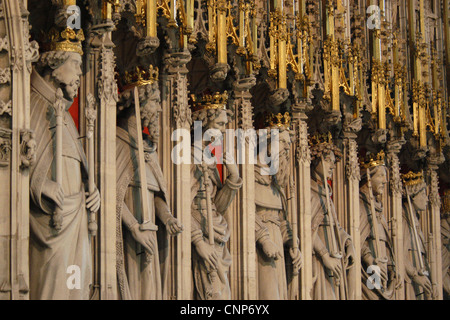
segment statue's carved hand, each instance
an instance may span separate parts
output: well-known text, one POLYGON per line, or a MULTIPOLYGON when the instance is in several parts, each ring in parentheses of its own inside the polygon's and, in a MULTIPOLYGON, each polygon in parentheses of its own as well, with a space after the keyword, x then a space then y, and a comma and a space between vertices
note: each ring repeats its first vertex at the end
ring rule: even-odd
POLYGON ((340 278, 342 273, 342 270, 341 263, 340 259, 334 258, 329 255, 329 253, 326 253, 326 254, 322 256, 322 261, 326 268, 333 272, 336 278, 340 278))
POLYGON ((374 257, 370 254, 367 254, 362 257, 362 258, 364 262, 367 267, 373 265, 375 265, 375 261, 374 257))
POLYGON ((386 268, 384 264, 382 263, 376 263, 380 269, 380 274, 381 280, 385 283, 389 282, 388 281, 388 276, 386 268))
POLYGON ((44 183, 42 192, 44 196, 53 201, 55 205, 61 209, 62 210, 63 209, 64 201, 65 196, 62 188, 59 184, 51 180, 48 180, 44 183))
POLYGON ((233 179, 238 180, 239 176, 239 173, 238 168, 236 164, 236 162, 232 154, 228 153, 224 153, 224 164, 225 164, 227 169, 230 174, 230 177, 233 179))
POLYGON ((214 269, 218 270, 219 258, 214 248, 214 247, 204 241, 199 241, 196 245, 196 250, 200 257, 208 264, 214 269))
POLYGON ((355 260, 354 259, 355 254, 354 251, 354 247, 352 242, 350 239, 346 239, 348 240, 345 242, 345 261, 347 262, 347 266, 349 267, 353 265, 355 260))
POLYGON ((302 268, 303 261, 302 259, 302 255, 299 249, 297 248, 290 248, 290 250, 289 250, 291 258, 292 258, 293 268, 294 275, 297 275, 299 270, 302 268))
POLYGON ((395 288, 398 289, 402 287, 403 285, 404 280, 401 274, 400 273, 396 273, 394 274, 393 272, 395 279, 394 277, 395 283, 395 288))
POLYGON ((86 193, 87 194, 85 195, 89 197, 86 199, 86 207, 89 211, 93 212, 97 212, 99 210, 100 206, 100 194, 97 188, 95 188, 94 192, 90 193, 92 194, 86 193))
POLYGON ((180 233, 184 230, 184 228, 180 221, 177 219, 173 217, 168 220, 166 224, 166 227, 168 231, 171 236, 175 236, 180 233))
POLYGON ((140 226, 138 222, 131 227, 131 233, 134 239, 151 255, 153 255, 156 250, 155 236, 153 233, 156 231, 142 230, 141 231, 140 226))
POLYGON ((262 249, 264 253, 267 257, 272 259, 277 260, 282 257, 281 253, 273 241, 269 239, 265 239, 261 244, 262 249))
POLYGON ((430 281, 427 276, 422 275, 416 275, 412 280, 417 284, 423 287, 425 291, 427 294, 431 294, 433 290, 432 287, 432 285, 430 281))

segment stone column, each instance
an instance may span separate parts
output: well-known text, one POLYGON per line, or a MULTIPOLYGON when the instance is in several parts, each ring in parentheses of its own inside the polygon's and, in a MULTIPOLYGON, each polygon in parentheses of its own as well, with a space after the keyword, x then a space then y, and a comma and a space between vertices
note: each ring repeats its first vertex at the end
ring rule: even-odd
MULTIPOLYGON (((245 141, 243 141, 243 162, 240 166, 241 175, 243 182, 243 186, 239 191, 235 202, 237 207, 234 213, 233 226, 232 224, 233 232, 230 241, 236 250, 232 252, 233 262, 231 268, 231 274, 235 276, 230 278, 230 282, 231 286, 236 288, 237 294, 233 299, 248 300, 258 300, 256 251, 255 228, 255 216, 256 212, 255 201, 255 182, 254 165, 249 158, 253 156, 253 152, 256 142, 251 140, 249 136, 245 136, 245 141)), ((236 81, 233 86, 234 109, 236 113, 236 127, 244 131, 254 132, 253 122, 252 118, 253 114, 253 107, 251 103, 252 96, 249 91, 256 83, 256 78, 252 77, 241 79, 236 81)), ((237 162, 238 160, 235 154, 234 155, 237 162)))
POLYGON ((359 196, 360 168, 359 166, 357 144, 356 140, 357 136, 356 133, 361 128, 355 129, 350 126, 346 126, 344 130, 344 151, 346 179, 344 179, 344 184, 346 191, 347 215, 348 223, 345 225, 348 227, 348 231, 352 238, 355 251, 355 263, 353 268, 355 268, 354 277, 348 279, 348 283, 349 287, 354 287, 354 297, 348 297, 349 299, 362 300, 361 273, 361 256, 360 233, 360 200, 359 196))
POLYGON ((0 81, 1 89, 0 114, 7 118, 2 124, 9 123, 10 127, 0 127, 0 169, 9 169, 10 176, 0 175, 1 182, 4 187, 3 192, 9 199, 1 197, 5 204, 0 212, 0 237, 6 236, 6 241, 1 240, 1 251, 8 255, 5 260, 3 256, 0 271, 0 297, 7 299, 28 299, 29 281, 29 168, 35 158, 34 150, 30 147, 34 137, 30 129, 30 75, 32 70, 31 62, 36 62, 39 56, 37 42, 29 42, 29 32, 28 13, 23 1, 11 0, 7 0, 0 2, 0 33, 2 38, 0 47, 1 73, 0 81))
MULTIPOLYGON (((439 194, 439 183, 437 171, 439 165, 443 163, 443 159, 436 156, 430 156, 428 159, 428 166, 427 170, 429 190, 429 217, 430 225, 428 231, 432 234, 431 241, 433 241, 432 246, 433 252, 428 252, 428 257, 430 264, 432 284, 436 289, 438 293, 436 299, 443 300, 442 265, 442 253, 441 238, 440 231, 441 233, 440 214, 441 202, 439 194)), ((425 234, 426 239, 429 236, 425 234)))
POLYGON ((81 91, 83 93, 80 100, 82 106, 86 103, 85 99, 88 93, 92 93, 99 98, 96 131, 96 162, 97 184, 101 197, 101 205, 98 220, 99 230, 95 245, 96 250, 94 266, 96 272, 94 276, 94 285, 99 285, 98 291, 94 293, 94 299, 99 298, 103 300, 113 300, 118 298, 117 288, 116 259, 116 106, 118 99, 118 88, 114 77, 115 61, 113 49, 114 45, 111 40, 111 33, 101 28, 95 30, 94 26, 88 39, 88 45, 86 66, 85 89, 81 91))
MULTIPOLYGON (((403 233, 402 202, 402 183, 400 173, 400 162, 398 156, 403 144, 407 141, 401 139, 389 141, 387 145, 387 156, 389 172, 389 187, 391 219, 391 234, 393 242, 394 250, 395 268, 398 275, 404 280, 405 275, 404 260, 405 255, 403 251, 403 233)), ((396 290, 396 300, 405 300, 405 293, 403 285, 396 290)))
MULTIPOLYGON (((176 269, 176 276, 173 277, 173 295, 179 300, 192 299, 192 287, 191 280, 192 276, 191 257, 191 188, 190 173, 191 165, 185 163, 177 165, 172 163, 174 176, 172 180, 176 182, 171 191, 174 200, 173 207, 175 217, 180 220, 184 227, 184 231, 180 235, 176 237, 176 250, 172 266, 176 269)), ((171 110, 172 122, 171 128, 175 129, 184 129, 190 132, 192 122, 191 115, 191 111, 188 104, 188 83, 187 78, 188 70, 185 65, 190 61, 192 55, 187 51, 175 52, 166 54, 164 61, 164 69, 162 95, 163 109, 169 108, 171 110)), ((168 141, 169 145, 173 147, 174 143, 168 141)))
POLYGON ((300 102, 292 107, 294 125, 296 137, 296 149, 295 158, 296 172, 294 174, 296 184, 298 228, 299 232, 300 248, 303 258, 303 266, 300 272, 300 300, 312 300, 312 291, 313 285, 312 280, 312 237, 311 222, 312 218, 311 207, 311 170, 310 172, 311 158, 308 140, 308 130, 306 121, 307 117, 305 112, 312 107, 305 102, 300 102))

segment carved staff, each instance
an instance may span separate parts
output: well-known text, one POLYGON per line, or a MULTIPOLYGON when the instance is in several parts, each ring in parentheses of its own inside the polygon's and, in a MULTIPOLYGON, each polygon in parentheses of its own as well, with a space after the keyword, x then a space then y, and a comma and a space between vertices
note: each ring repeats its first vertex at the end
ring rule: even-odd
POLYGON ((437 298, 434 294, 437 283, 435 274, 436 262, 436 253, 433 241, 433 234, 429 232, 428 237, 428 246, 429 266, 431 271, 430 280, 432 284, 432 288, 431 299, 434 300, 437 298))
MULTIPOLYGON (((95 97, 90 93, 87 98, 86 114, 87 128, 87 138, 88 160, 88 186, 89 194, 92 194, 95 190, 95 170, 94 147, 94 131, 96 116, 95 97)), ((89 215, 89 219, 88 230, 92 236, 96 236, 98 228, 96 221, 96 212, 90 211, 89 215)))
POLYGON ((334 218, 331 211, 330 194, 328 188, 328 184, 326 180, 326 174, 324 160, 322 155, 321 159, 324 176, 323 178, 324 182, 324 188, 326 193, 327 213, 327 214, 329 218, 330 228, 332 248, 331 256, 335 258, 340 259, 342 258, 342 254, 339 252, 336 241, 336 237, 334 229, 334 218))
POLYGON ((409 192, 407 188, 408 187, 405 187, 407 198, 409 209, 409 219, 410 219, 413 231, 413 244, 416 246, 415 250, 419 264, 420 270, 418 271, 419 275, 424 275, 428 277, 429 276, 429 272, 425 269, 420 248, 419 238, 417 232, 415 221, 413 214, 413 210, 412 206, 409 192))
MULTIPOLYGON (((135 87, 134 90, 135 111, 136 121, 136 136, 138 148, 138 171, 140 183, 140 187, 142 208, 142 222, 140 225, 140 231, 157 231, 158 227, 152 223, 149 211, 148 188, 146 173, 146 167, 145 162, 143 140, 141 123, 140 106, 138 87, 135 87)), ((152 261, 152 255, 146 251, 145 254, 146 258, 146 262, 149 263, 152 261)))
MULTIPOLYGON (((371 226, 372 232, 375 238, 375 264, 387 264, 388 260, 387 257, 381 257, 380 246, 380 242, 378 226, 379 221, 375 209, 373 191, 371 180, 370 171, 367 167, 367 178, 369 193, 369 199, 370 205, 369 218, 371 226)), ((387 283, 383 283, 383 287, 387 289, 387 283)))
MULTIPOLYGON (((396 264, 398 260, 399 250, 397 243, 397 218, 393 218, 389 221, 391 221, 391 233, 393 248, 393 254, 394 260, 393 264, 395 276, 395 279, 399 279, 399 271, 396 264)), ((399 290, 403 287, 403 283, 397 286, 397 283, 396 286, 395 290, 399 290)))
MULTIPOLYGON (((291 175, 290 180, 289 193, 289 198, 291 205, 291 221, 293 237, 292 238, 292 247, 295 251, 299 248, 298 245, 297 238, 298 230, 297 211, 296 200, 297 202, 295 191, 295 183, 293 178, 291 175)), ((294 271, 294 275, 298 275, 298 270, 294 271)))
MULTIPOLYGON (((296 201, 297 201, 295 191, 295 183, 293 178, 291 175, 288 190, 289 209, 290 213, 290 219, 292 227, 292 248, 294 252, 297 252, 298 248, 297 236, 298 232, 297 210, 296 201)), ((292 299, 297 299, 299 294, 299 287, 297 284, 297 279, 300 272, 295 268, 292 275, 292 283, 290 293, 292 299)))
MULTIPOLYGON (((55 147, 55 161, 56 169, 55 167, 56 183, 62 188, 63 180, 63 172, 62 164, 63 157, 62 153, 63 145, 63 119, 65 108, 62 89, 58 88, 55 97, 56 97, 55 102, 53 106, 55 111, 56 123, 56 131, 55 135, 56 139, 55 147)), ((54 229, 58 232, 61 230, 63 217, 62 216, 62 210, 57 206, 53 214, 52 219, 52 225, 54 229)))
MULTIPOLYGON (((202 164, 203 182, 205 190, 206 204, 207 213, 208 233, 208 240, 210 245, 214 249, 215 242, 214 237, 213 216, 211 198, 211 191, 209 188, 210 177, 209 174, 207 162, 203 162, 202 164)), ((220 266, 220 262, 219 262, 216 270, 211 271, 212 274, 217 273, 221 281, 225 284, 226 282, 225 276, 223 271, 220 266)))

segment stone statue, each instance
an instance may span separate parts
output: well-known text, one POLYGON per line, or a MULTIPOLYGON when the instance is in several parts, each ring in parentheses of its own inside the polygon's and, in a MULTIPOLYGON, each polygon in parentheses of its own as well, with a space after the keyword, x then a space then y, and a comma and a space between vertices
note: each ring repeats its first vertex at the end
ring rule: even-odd
POLYGON ((310 140, 312 161, 311 188, 312 231, 313 251, 313 299, 318 300, 349 300, 354 299, 355 289, 350 285, 347 279, 353 276, 354 270, 354 247, 351 238, 339 224, 336 212, 331 195, 331 191, 327 182, 332 176, 336 160, 341 157, 341 153, 334 145, 332 141, 331 134, 322 136, 315 136, 310 140))
MULTIPOLYGON (((31 167, 30 176, 31 211, 30 218, 30 299, 89 299, 92 274, 91 248, 88 230, 88 210, 96 212, 100 205, 99 191, 95 188, 91 194, 86 194, 87 187, 87 163, 78 132, 68 110, 77 94, 82 73, 81 42, 84 38, 81 29, 68 44, 57 42, 50 43, 50 51, 43 53, 31 76, 31 129, 35 132, 36 148, 36 160, 31 167)), ((69 33, 75 31, 70 29, 69 33)))
MULTIPOLYGON (((228 276, 231 258, 227 245, 230 235, 228 224, 224 216, 243 182, 239 175, 239 171, 231 154, 223 154, 224 163, 226 167, 228 175, 222 184, 215 157, 208 160, 202 157, 204 151, 215 145, 220 144, 231 112, 226 110, 227 97, 226 93, 222 95, 217 94, 213 97, 209 96, 205 98, 200 102, 194 102, 192 120, 201 122, 202 136, 207 136, 211 128, 216 133, 215 138, 202 139, 201 143, 194 142, 192 150, 191 177, 191 193, 192 201, 191 212, 192 216, 191 224, 192 257, 193 279, 194 283, 193 298, 200 300, 231 300, 231 294, 228 276), (203 140, 214 140, 214 144, 203 140)), ((220 155, 217 151, 216 157, 220 155)))
POLYGON ((441 229, 442 263, 443 287, 444 300, 450 299, 450 190, 445 190, 442 203, 441 220, 441 229))
POLYGON ((270 173, 269 164, 263 164, 259 161, 255 168, 256 233, 258 272, 258 287, 259 299, 266 300, 289 300, 287 274, 297 273, 301 267, 302 259, 301 254, 298 248, 298 238, 293 239, 292 231, 288 221, 288 204, 285 190, 289 183, 290 173, 290 158, 291 138, 288 124, 283 124, 282 120, 278 125, 268 127, 268 141, 267 148, 259 148, 259 160, 272 149, 270 139, 271 133, 276 133, 272 129, 278 129, 279 150, 271 155, 273 161, 278 161, 278 171, 270 173), (294 270, 287 270, 285 260, 285 247, 289 249, 290 267, 294 270), (295 246, 293 241, 297 242, 295 246))
POLYGON ((396 272, 394 248, 389 229, 383 209, 382 198, 387 180, 387 170, 385 166, 384 152, 382 151, 375 157, 368 156, 362 163, 361 168, 362 172, 360 186, 360 214, 361 250, 362 298, 368 300, 376 300, 383 299, 390 300, 395 299, 395 292, 402 282, 398 277, 396 272), (374 268, 379 267, 380 272, 374 268), (375 279, 375 283, 371 282, 372 279, 375 279), (372 276, 375 272, 377 276, 372 276))
POLYGON ((424 181, 422 172, 416 173, 410 172, 402 176, 404 182, 405 196, 403 200, 403 238, 404 236, 403 250, 405 257, 404 261, 406 274, 405 275, 405 298, 408 300, 420 300, 431 299, 433 292, 432 284, 429 277, 429 269, 427 261, 427 248, 419 219, 419 215, 427 209, 428 198, 426 191, 426 185, 424 181))
POLYGON ((117 248, 117 267, 119 291, 121 299, 146 300, 152 300, 169 299, 166 295, 167 284, 169 243, 168 235, 174 236, 183 231, 183 226, 171 213, 168 203, 169 199, 165 180, 159 164, 157 152, 157 145, 159 138, 160 93, 157 81, 149 83, 138 87, 136 92, 130 86, 120 95, 116 147, 117 160, 116 164, 117 182, 117 227, 118 231, 117 248), (139 143, 138 134, 144 135, 143 148, 145 163, 144 168, 141 172, 139 160, 139 143), (139 100, 139 124, 136 111, 135 92, 139 100), (148 128, 150 135, 143 134, 140 126, 148 128), (142 193, 142 180, 146 181, 146 190, 142 193), (144 220, 147 213, 149 221, 144 220), (148 206, 145 214, 144 205, 148 206), (146 176, 142 178, 144 171, 146 176))

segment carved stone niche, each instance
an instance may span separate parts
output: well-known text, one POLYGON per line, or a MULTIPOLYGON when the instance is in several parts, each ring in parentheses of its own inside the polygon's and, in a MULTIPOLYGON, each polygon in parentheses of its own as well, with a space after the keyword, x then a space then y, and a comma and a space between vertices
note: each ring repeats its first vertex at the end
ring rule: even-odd
POLYGON ((12 134, 11 130, 3 128, 0 128, 0 167, 8 167, 10 164, 12 145, 11 138, 12 134))

